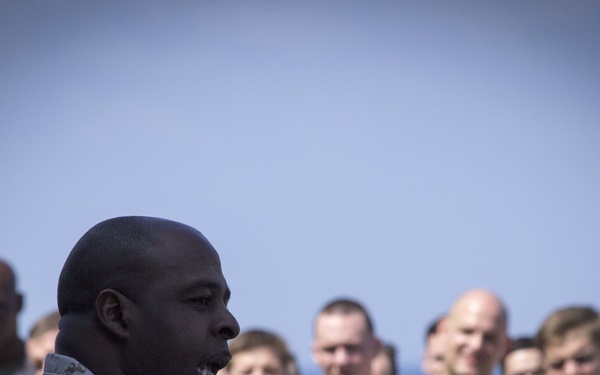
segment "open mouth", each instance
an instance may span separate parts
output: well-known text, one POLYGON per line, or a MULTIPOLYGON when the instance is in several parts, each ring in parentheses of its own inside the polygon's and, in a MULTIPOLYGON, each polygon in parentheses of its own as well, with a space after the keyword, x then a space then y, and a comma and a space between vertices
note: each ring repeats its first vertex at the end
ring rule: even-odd
POLYGON ((204 365, 206 366, 198 367, 196 370, 196 374, 199 375, 215 375, 212 371, 212 367, 209 365, 204 365))
POLYGON ((221 369, 227 365, 231 359, 231 355, 228 351, 224 351, 218 355, 212 356, 209 358, 205 358, 204 361, 200 362, 196 368, 196 375, 214 375, 221 369))
POLYGON ((223 355, 222 357, 214 358, 212 362, 206 363, 200 363, 196 369, 196 375, 214 375, 221 369, 225 367, 231 358, 231 356, 228 352, 227 355, 223 355))

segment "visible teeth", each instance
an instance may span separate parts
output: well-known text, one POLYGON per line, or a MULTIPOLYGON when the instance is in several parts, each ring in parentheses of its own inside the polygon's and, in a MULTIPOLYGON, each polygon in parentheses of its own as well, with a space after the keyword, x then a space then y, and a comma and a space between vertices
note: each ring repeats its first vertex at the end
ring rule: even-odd
POLYGON ((202 368, 204 369, 197 368, 197 375, 216 375, 214 374, 206 368, 202 368))

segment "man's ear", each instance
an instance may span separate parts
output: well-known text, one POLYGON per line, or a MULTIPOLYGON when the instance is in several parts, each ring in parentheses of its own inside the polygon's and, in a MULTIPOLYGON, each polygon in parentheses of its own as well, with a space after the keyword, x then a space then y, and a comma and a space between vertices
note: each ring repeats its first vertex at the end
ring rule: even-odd
POLYGON ((129 315, 129 310, 131 306, 131 301, 125 296, 116 290, 110 289, 104 289, 97 296, 95 305, 97 317, 104 328, 112 334, 121 339, 125 339, 129 337, 128 324, 129 315))
POLYGON ((17 313, 21 311, 24 305, 24 298, 22 294, 21 293, 17 293, 16 296, 16 309, 17 313))
POLYGON ((316 341, 313 341, 311 344, 311 355, 313 359, 313 361, 319 365, 320 365, 320 359, 319 350, 316 341))
POLYGON ((384 345, 382 340, 379 337, 375 336, 373 340, 373 347, 375 351, 374 357, 375 356, 379 353, 383 346, 384 345))

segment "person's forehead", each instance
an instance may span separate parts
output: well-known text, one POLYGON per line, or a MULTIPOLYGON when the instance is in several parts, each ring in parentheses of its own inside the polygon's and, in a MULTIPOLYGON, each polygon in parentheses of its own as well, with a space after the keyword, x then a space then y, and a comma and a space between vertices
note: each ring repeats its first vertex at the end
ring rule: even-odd
POLYGON ((259 347, 248 350, 236 353, 232 358, 230 367, 233 369, 234 368, 250 366, 263 366, 267 365, 272 366, 282 366, 281 362, 273 350, 267 347, 259 347))
POLYGON ((189 256, 202 257, 206 258, 207 262, 215 263, 216 262, 220 264, 220 260, 217 252, 206 238, 199 232, 193 228, 183 225, 172 224, 161 229, 154 234, 156 245, 150 250, 150 254, 154 260, 168 264, 172 261, 189 256))
POLYGON ((504 330, 504 324, 502 320, 501 311, 497 305, 493 304, 470 303, 459 306, 454 310, 450 316, 451 322, 459 327, 468 326, 481 329, 500 332, 504 330))
POLYGON ((331 314, 326 313, 318 316, 316 324, 316 337, 317 341, 333 341, 341 343, 345 341, 354 341, 361 340, 367 335, 367 326, 366 321, 363 315, 357 312, 346 314, 341 314, 337 313, 331 314))
POLYGON ((538 349, 534 348, 526 348, 524 349, 519 349, 511 352, 506 356, 505 363, 505 367, 514 367, 523 366, 536 365, 541 363, 541 353, 538 349))
POLYGON ((157 244, 149 252, 151 261, 159 273, 152 276, 157 282, 155 287, 160 289, 169 288, 177 288, 178 292, 194 291, 200 288, 218 289, 229 295, 229 290, 221 269, 220 259, 217 252, 207 240, 195 229, 185 226, 170 226, 156 234, 157 244))
POLYGON ((568 331, 564 336, 550 341, 547 345, 545 351, 546 355, 559 352, 567 352, 576 351, 588 348, 595 348, 596 350, 600 350, 591 340, 589 333, 583 329, 576 329, 568 331))

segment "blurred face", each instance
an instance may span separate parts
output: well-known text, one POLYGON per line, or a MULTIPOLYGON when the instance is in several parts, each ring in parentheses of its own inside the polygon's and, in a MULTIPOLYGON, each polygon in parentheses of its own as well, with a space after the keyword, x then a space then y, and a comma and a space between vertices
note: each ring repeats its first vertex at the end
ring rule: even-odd
POLYGON ((504 352, 506 340, 505 325, 500 317, 501 313, 500 306, 491 301, 471 299, 458 304, 448 318, 446 325, 446 338, 445 371, 451 375, 490 375, 494 366, 499 360, 504 352))
POLYGON ((238 323, 226 307, 231 293, 221 271, 220 261, 216 252, 204 237, 198 232, 190 228, 177 226, 162 231, 159 235, 160 243, 155 249, 149 250, 153 255, 152 261, 157 261, 160 267, 158 271, 148 277, 144 291, 134 299, 130 299, 130 323, 128 327, 129 336, 125 350, 125 373, 142 375, 163 374, 193 375, 215 373, 227 364, 230 358, 227 341, 239 334, 238 323))
POLYGON ((383 351, 379 351, 375 358, 371 361, 371 375, 392 375, 393 370, 391 360, 389 356, 383 351))
POLYGON ((230 364, 228 375, 289 375, 281 362, 274 352, 268 348, 264 347, 247 351, 236 353, 233 358, 230 364))
POLYGON ((28 359, 34 366, 36 370, 35 375, 43 375, 43 366, 46 355, 54 352, 56 336, 58 335, 59 329, 54 329, 56 330, 49 331, 35 338, 28 339, 26 343, 26 350, 28 359))
POLYGON ((544 367, 547 375, 600 375, 600 348, 593 344, 588 334, 584 331, 580 329, 575 329, 567 333, 562 341, 551 343, 545 349, 544 367))
POLYGON ((441 332, 430 335, 427 341, 427 345, 424 350, 423 356, 422 369, 426 375, 438 375, 442 374, 444 367, 444 355, 446 348, 445 338, 441 332))
POLYGON ((315 340, 313 344, 313 357, 316 363, 322 368, 325 375, 370 375, 371 367, 371 362, 379 350, 380 346, 379 342, 368 330, 364 315, 357 312, 346 314, 320 314, 316 321, 315 332, 315 340))
POLYGON ((21 297, 15 290, 13 275, 11 270, 4 263, 0 263, 0 347, 4 346, 7 343, 15 338, 17 334, 17 316, 21 308, 21 297))
POLYGON ((528 348, 526 349, 519 349, 511 352, 504 358, 504 375, 543 375, 542 359, 542 355, 540 350, 536 348, 528 348))

